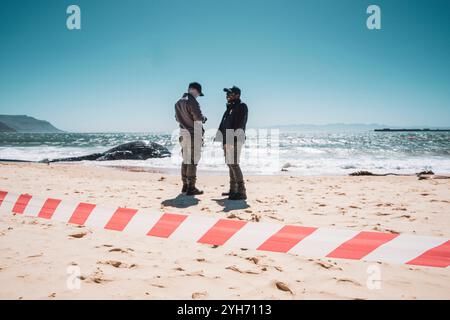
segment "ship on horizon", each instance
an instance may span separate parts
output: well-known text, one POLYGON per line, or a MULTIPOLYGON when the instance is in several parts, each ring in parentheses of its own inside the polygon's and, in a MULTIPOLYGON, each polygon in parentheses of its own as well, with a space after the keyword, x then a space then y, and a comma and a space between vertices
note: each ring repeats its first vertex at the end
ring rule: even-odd
POLYGON ((450 132, 450 129, 435 129, 425 128, 421 129, 413 128, 402 128, 396 129, 388 128, 385 128, 381 129, 374 129, 375 132, 450 132))

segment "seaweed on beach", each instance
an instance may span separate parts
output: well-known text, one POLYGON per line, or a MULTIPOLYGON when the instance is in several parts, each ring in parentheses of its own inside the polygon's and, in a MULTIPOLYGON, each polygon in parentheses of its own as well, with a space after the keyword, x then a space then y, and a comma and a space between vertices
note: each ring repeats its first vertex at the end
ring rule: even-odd
POLYGON ((348 174, 351 176, 382 176, 395 175, 399 175, 397 174, 391 173, 381 174, 377 174, 367 171, 359 171, 348 174))
POLYGON ((433 171, 429 170, 424 171, 414 174, 400 174, 392 173, 376 174, 369 171, 362 171, 364 170, 355 172, 349 174, 349 176, 391 176, 389 175, 396 176, 411 176, 415 175, 419 177, 426 175, 435 175, 433 171))
POLYGON ((435 175, 435 174, 434 172, 430 170, 425 170, 427 171, 423 171, 416 174, 417 176, 426 175, 435 175))

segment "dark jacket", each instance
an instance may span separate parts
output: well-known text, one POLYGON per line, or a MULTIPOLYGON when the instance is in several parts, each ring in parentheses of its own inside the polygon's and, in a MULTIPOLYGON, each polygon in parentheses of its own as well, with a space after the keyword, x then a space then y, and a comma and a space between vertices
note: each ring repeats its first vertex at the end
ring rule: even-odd
MULTIPOLYGON (((231 141, 227 141, 226 136, 226 131, 230 129, 236 130, 242 133, 245 133, 248 115, 248 108, 246 104, 239 100, 231 104, 227 104, 227 108, 222 118, 219 128, 218 133, 216 136, 216 141, 220 141, 224 144, 228 143, 231 144, 231 141)), ((239 139, 239 135, 234 137, 234 144, 239 139)), ((245 136, 241 137, 245 139, 245 136)))
POLYGON ((202 127, 202 123, 206 121, 206 119, 203 115, 201 111, 200 106, 197 100, 189 93, 185 93, 182 97, 175 105, 175 118, 179 125, 181 129, 185 129, 192 133, 194 132, 194 126, 195 122, 202 127))

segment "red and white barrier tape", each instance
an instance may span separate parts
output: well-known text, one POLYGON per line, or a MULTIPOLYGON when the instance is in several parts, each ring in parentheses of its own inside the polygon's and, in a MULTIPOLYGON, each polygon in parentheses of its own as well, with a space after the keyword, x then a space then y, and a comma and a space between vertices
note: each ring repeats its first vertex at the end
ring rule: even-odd
POLYGON ((290 253, 313 258, 332 258, 370 261, 446 268, 450 266, 450 240, 446 238, 385 233, 369 231, 358 231, 308 227, 224 219, 197 215, 166 213, 152 213, 147 211, 127 208, 110 208, 93 204, 72 202, 49 198, 45 199, 25 194, 19 195, 0 190, 0 214, 20 214, 91 227, 96 227, 128 233, 183 240, 212 245, 224 245, 232 247, 253 249, 276 252, 290 253))

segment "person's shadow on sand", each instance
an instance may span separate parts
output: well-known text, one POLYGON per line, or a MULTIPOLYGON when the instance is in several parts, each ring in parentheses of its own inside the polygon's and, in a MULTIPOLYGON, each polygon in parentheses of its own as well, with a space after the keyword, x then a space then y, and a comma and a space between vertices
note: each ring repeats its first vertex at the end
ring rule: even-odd
POLYGON ((162 206, 181 208, 186 208, 192 206, 198 205, 199 201, 198 199, 193 196, 188 196, 181 194, 179 194, 176 198, 170 199, 165 200, 161 202, 162 206))
POLYGON ((217 202, 220 206, 224 207, 223 211, 225 212, 229 212, 235 210, 246 209, 250 207, 247 203, 246 200, 230 200, 227 198, 223 198, 225 199, 213 199, 213 201, 217 202))

